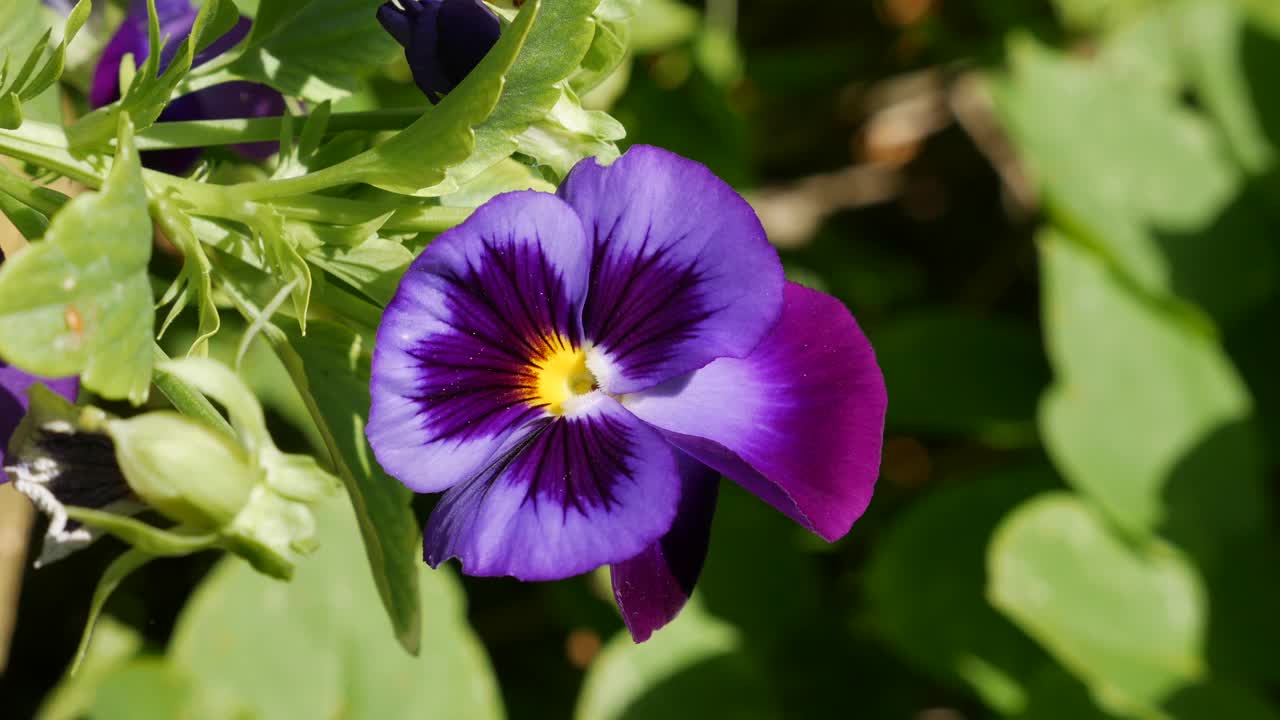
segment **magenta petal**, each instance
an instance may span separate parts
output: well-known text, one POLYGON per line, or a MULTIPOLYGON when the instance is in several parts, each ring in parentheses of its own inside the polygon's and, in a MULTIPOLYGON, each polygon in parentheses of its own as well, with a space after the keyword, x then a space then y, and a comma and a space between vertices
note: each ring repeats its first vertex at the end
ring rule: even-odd
POLYGON ((637 556, 611 566, 612 587, 619 610, 635 642, 644 642, 655 631, 673 620, 689 599, 702 568, 708 548, 712 520, 718 492, 719 474, 682 453, 681 471, 682 490, 675 520, 670 530, 657 542, 652 544, 637 556))
POLYGON ((426 561, 434 567, 451 558, 460 559, 465 574, 483 576, 509 575, 527 581, 562 579, 635 556, 666 533, 674 519, 680 492, 678 453, 660 434, 625 411, 615 400, 599 392, 583 398, 584 405, 571 416, 540 419, 510 441, 490 465, 471 479, 448 490, 431 515, 423 535, 426 561))
POLYGON ((868 505, 878 473, 887 400, 883 378, 870 345, 847 309, 836 298, 787 282, 782 316, 773 330, 746 359, 722 358, 691 374, 626 398, 626 406, 637 416, 663 430, 667 437, 685 452, 725 474, 829 542, 843 536, 868 505))
POLYGON ((588 159, 575 167, 557 192, 580 214, 593 246, 590 293, 583 318, 585 336, 601 355, 591 367, 602 387, 614 394, 634 392, 696 369, 721 356, 745 357, 773 326, 781 309, 783 276, 781 264, 752 209, 741 196, 702 165, 653 146, 634 146, 612 165, 605 168, 588 159))
POLYGON ((378 332, 372 366, 371 403, 367 436, 383 469, 417 492, 436 492, 477 475, 515 432, 547 414, 527 401, 534 358, 559 337, 576 343, 580 333, 580 309, 587 285, 588 251, 581 223, 573 210, 553 195, 528 191, 498 196, 477 210, 468 220, 438 237, 414 260, 385 311, 378 332))
MULTIPOLYGON (((52 379, 37 377, 10 365, 0 362, 0 466, 3 466, 9 440, 29 407, 28 388, 35 383, 43 383, 52 390, 74 402, 78 388, 78 378, 74 376, 52 379)), ((0 471, 0 484, 8 480, 7 475, 0 471)))

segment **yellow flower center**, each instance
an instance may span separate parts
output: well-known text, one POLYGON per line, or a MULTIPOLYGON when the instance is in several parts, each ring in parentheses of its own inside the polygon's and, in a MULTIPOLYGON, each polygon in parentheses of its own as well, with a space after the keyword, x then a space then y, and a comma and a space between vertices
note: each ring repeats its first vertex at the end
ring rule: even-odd
POLYGON ((565 411, 565 403, 579 396, 589 394, 597 388, 596 379, 588 369, 586 363, 586 354, 584 350, 571 348, 566 345, 552 351, 541 359, 535 362, 536 384, 534 388, 534 402, 546 406, 549 412, 555 415, 563 415, 565 411))

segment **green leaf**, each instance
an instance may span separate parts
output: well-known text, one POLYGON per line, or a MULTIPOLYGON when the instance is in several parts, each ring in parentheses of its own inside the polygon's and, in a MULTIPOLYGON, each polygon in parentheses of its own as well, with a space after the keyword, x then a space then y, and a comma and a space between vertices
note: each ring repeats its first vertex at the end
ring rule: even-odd
POLYGON ((708 614, 694 599, 672 623, 643 644, 636 645, 625 631, 615 636, 593 662, 583 684, 574 716, 580 720, 655 720, 676 717, 776 718, 781 716, 767 679, 745 651, 743 637, 734 627, 708 614))
POLYGON ((1158 3, 1160 0, 1054 0, 1054 4, 1062 22, 1070 28, 1077 30, 1097 30, 1117 27, 1158 3))
MULTIPOLYGON (((406 129, 370 150, 330 169, 336 173, 346 167, 354 167, 360 180, 392 192, 415 194, 441 184, 447 170, 464 162, 472 163, 479 154, 487 152, 493 132, 490 128, 496 113, 502 109, 499 98, 506 98, 527 70, 529 60, 523 49, 536 38, 531 29, 542 27, 540 18, 556 16, 566 4, 582 4, 585 0, 547 2, 529 0, 513 22, 506 27, 498 41, 476 68, 471 71, 460 85, 406 129)), ((483 162, 476 170, 482 170, 515 150, 512 146, 508 151, 483 162)), ((446 185, 448 191, 456 188, 456 176, 451 175, 455 182, 446 185)), ((539 117, 549 109, 553 101, 539 112, 539 117)))
POLYGON ((394 294, 401 278, 415 256, 399 242, 376 237, 352 248, 327 246, 311 251, 307 256, 308 261, 350 285, 368 298, 384 307, 394 294))
POLYGON ((180 672, 159 658, 137 659, 110 672, 97 689, 91 711, 94 720, 170 720, 174 718, 198 717, 205 718, 209 716, 195 713, 198 701, 195 681, 190 675, 180 672))
POLYGON ((1134 546, 1111 534, 1102 517, 1070 493, 1054 492, 1034 497, 1007 516, 996 531, 988 555, 990 601, 1089 686, 1096 701, 1104 708, 1123 715, 1150 714, 1172 693, 1203 676, 1205 669, 1201 655, 1204 642, 1206 599, 1194 570, 1173 547, 1156 541, 1134 546))
POLYGON ((132 142, 132 128, 125 117, 120 124, 118 155, 100 193, 87 193, 70 201, 53 219, 43 240, 0 265, 0 357, 30 372, 52 377, 79 373, 86 387, 109 399, 124 399, 140 405, 148 396, 152 365, 153 298, 146 270, 152 248, 152 229, 139 159, 132 142))
POLYGON ((639 53, 650 53, 663 51, 692 40, 696 35, 701 24, 701 18, 698 11, 678 0, 644 0, 638 7, 632 24, 631 45, 633 51, 639 53))
POLYGON ((947 483, 907 508, 875 546, 867 570, 868 599, 873 622, 890 643, 909 660, 946 681, 964 681, 977 691, 988 705, 1007 715, 1020 711, 1026 704, 1031 672, 1047 660, 1040 651, 983 599, 986 580, 985 554, 993 528, 1005 513, 1037 492, 1055 484, 1051 470, 1038 465, 947 483))
POLYGON ((142 650, 143 638, 131 628, 107 616, 99 620, 84 658, 75 674, 65 678, 46 698, 37 715, 38 720, 76 720, 84 716, 92 705, 96 691, 114 670, 124 665, 142 650))
POLYGON ((901 316, 873 333, 874 348, 892 398, 886 423, 894 430, 977 436, 988 443, 1000 446, 1016 446, 1037 443, 1034 424, 1037 400, 1050 378, 1038 337, 1030 329, 1004 318, 989 318, 957 310, 937 310, 901 316), (938 357, 947 357, 946 363, 938 363, 938 357))
MULTIPOLYGON (((178 47, 164 72, 159 71, 160 52, 149 52, 147 59, 133 77, 121 99, 116 102, 88 113, 67 129, 67 138, 73 150, 85 152, 107 142, 121 115, 128 115, 136 129, 141 130, 151 126, 155 122, 170 100, 174 91, 190 70, 197 48, 205 46, 226 32, 237 18, 229 0, 204 0, 190 33, 178 47)), ((149 13, 149 42, 151 48, 158 48, 162 40, 157 18, 154 13, 149 13)))
POLYGON ((1119 526, 1134 534, 1150 533, 1170 520, 1170 496, 1190 490, 1217 508, 1216 499, 1205 496, 1222 492, 1219 478, 1226 478, 1234 492, 1220 499, 1233 504, 1223 512, 1241 532, 1257 528, 1262 521, 1261 489, 1257 485, 1259 453, 1247 426, 1251 411, 1249 395, 1219 344, 1182 314, 1150 302, 1134 292, 1096 256, 1060 234, 1046 233, 1040 241, 1044 290, 1043 304, 1049 354, 1056 373, 1055 384, 1043 399, 1040 422, 1047 449, 1070 483, 1097 503, 1119 526))
POLYGON ((24 237, 30 240, 36 239, 44 235, 49 223, 47 216, 0 190, 0 211, 8 218, 24 237))
POLYGON ((580 141, 587 144, 586 152, 598 152, 610 142, 597 133, 616 130, 603 113, 585 113, 566 83, 580 65, 595 37, 594 12, 600 0, 557 0, 544 4, 506 79, 501 96, 488 119, 476 129, 474 152, 467 160, 449 171, 449 184, 436 194, 446 193, 518 150, 544 155, 554 167, 563 167, 568 160, 562 156, 555 160, 556 154, 565 152, 564 141, 580 141), (518 138, 536 124, 544 134, 550 132, 551 138, 542 137, 536 129, 522 141, 518 138), (547 116, 559 105, 560 122, 547 116))
POLYGON ((375 72, 396 56, 400 48, 376 20, 376 5, 364 0, 311 0, 307 2, 267 3, 269 16, 260 15, 245 46, 246 51, 227 69, 239 77, 267 84, 286 94, 317 102, 344 98, 359 88, 361 79, 375 72))
POLYGON ((422 563, 415 548, 420 530, 409 503, 413 494, 383 472, 374 459, 363 430, 369 406, 370 352, 360 335, 327 322, 314 321, 306 337, 293 336, 290 342, 271 341, 279 357, 294 379, 330 452, 330 463, 345 484, 355 510, 373 578, 400 643, 412 654, 418 651, 422 625, 418 596, 418 568, 422 563))
POLYGON ((299 567, 292 583, 267 582, 237 560, 225 560, 205 581, 179 618, 171 648, 172 664, 197 676, 214 700, 235 700, 260 720, 349 717, 388 720, 429 717, 481 719, 502 717, 498 690, 481 645, 466 623, 462 591, 450 572, 428 570, 419 560, 413 574, 420 579, 423 595, 419 608, 425 621, 423 653, 415 659, 401 652, 386 631, 386 623, 359 547, 359 533, 348 503, 340 500, 328 503, 318 515, 321 548, 299 567))
POLYGON ((1195 302, 1218 318, 1227 317, 1257 303, 1269 293, 1277 277, 1277 260, 1265 214, 1244 192, 1247 179, 1211 123, 1183 103, 1176 88, 1144 84, 1102 62, 1065 58, 1023 38, 1011 44, 1012 77, 995 85, 997 105, 1015 141, 1042 184, 1048 209, 1056 224, 1096 248, 1142 290, 1158 297, 1174 295, 1195 302))
POLYGON ((626 56, 628 50, 632 19, 638 7, 644 4, 643 0, 601 0, 594 13, 596 24, 594 36, 590 46, 582 60, 578 72, 574 74, 571 80, 572 89, 579 94, 583 94, 604 82, 614 71, 626 56))

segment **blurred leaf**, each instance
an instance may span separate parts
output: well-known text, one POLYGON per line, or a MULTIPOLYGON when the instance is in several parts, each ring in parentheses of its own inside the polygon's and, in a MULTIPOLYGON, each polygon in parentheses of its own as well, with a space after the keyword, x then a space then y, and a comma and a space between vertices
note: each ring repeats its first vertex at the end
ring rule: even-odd
POLYGON ((1118 26, 1138 15, 1144 10, 1157 4, 1162 0, 1054 0, 1053 3, 1063 23, 1074 30, 1099 30, 1118 26))
POLYGON ((101 192, 76 196, 54 216, 43 240, 0 265, 0 354, 8 361, 33 373, 53 377, 79 373, 85 386, 106 398, 142 403, 148 396, 152 365, 151 339, 154 317, 147 268, 152 246, 152 229, 138 155, 133 146, 132 129, 126 118, 120 125, 118 154, 101 192))
POLYGON ((484 650, 466 623, 461 590, 451 573, 431 571, 418 562, 425 627, 423 653, 416 659, 405 654, 387 633, 385 617, 360 550, 359 533, 348 503, 340 499, 317 511, 321 548, 300 566, 292 583, 269 582, 236 559, 224 560, 199 589, 179 619, 172 644, 172 663, 196 676, 211 695, 227 706, 229 699, 246 707, 260 720, 343 717, 388 720, 429 717, 481 719, 502 717, 501 703, 484 650))
POLYGON ((376 20, 375 5, 365 0, 312 0, 304 3, 295 1, 287 3, 268 3, 272 15, 264 18, 260 12, 258 23, 263 23, 263 28, 253 27, 246 52, 228 69, 241 77, 270 85, 283 93, 314 102, 343 98, 360 88, 359 78, 370 74, 395 57, 401 49, 376 20))
MULTIPOLYGON (((1135 295, 1091 253, 1057 233, 1046 233, 1041 240, 1046 342, 1056 373, 1055 384, 1043 399, 1041 426, 1048 451, 1071 484, 1091 498, 1116 522, 1132 533, 1149 533, 1170 519, 1172 496, 1188 492, 1218 508, 1224 502, 1222 530, 1258 528, 1263 507, 1258 482, 1258 452, 1246 423, 1250 415, 1250 399, 1220 345, 1184 317, 1135 295), (1236 492, 1222 493, 1222 477, 1236 492)), ((1189 512, 1203 515, 1205 508, 1191 505, 1189 512)))
POLYGON ((1111 533, 1101 517, 1071 493, 1045 493, 1021 505, 1002 522, 992 541, 988 558, 989 596, 993 604, 1038 641, 1090 687, 1094 698, 1101 706, 1121 714, 1149 714, 1171 694, 1205 674, 1201 656, 1205 626, 1205 597, 1195 572, 1175 549, 1157 541, 1137 546, 1127 545, 1111 533))
POLYGON ((418 582, 421 561, 415 549, 420 530, 409 503, 413 494, 383 472, 373 457, 363 430, 369 406, 370 351, 358 334, 324 321, 315 321, 306 337, 294 335, 289 344, 275 344, 278 355, 295 381, 329 450, 329 461, 346 486, 357 517, 375 583, 391 620, 395 636, 410 653, 417 653, 422 634, 418 582))
POLYGON ((196 684, 193 678, 156 658, 149 658, 134 661, 111 672, 98 689, 91 711, 93 720, 171 720, 175 718, 196 718, 204 720, 215 717, 233 717, 229 715, 213 715, 201 708, 196 684))
POLYGON ((1280 103, 1280 97, 1269 78, 1280 60, 1280 40, 1259 23, 1252 22, 1243 9, 1234 3, 1200 1, 1177 3, 1171 13, 1169 33, 1178 39, 1179 60, 1207 110, 1215 117, 1239 162, 1252 173, 1263 173, 1275 165, 1280 103))
POLYGON ((1244 193, 1246 178, 1211 125, 1183 105, 1174 89, 1136 83, 1101 63, 1064 58, 1022 37, 1011 45, 1012 77, 996 86, 997 105, 1013 137, 1039 179, 1054 221, 1097 249, 1141 289, 1156 296, 1180 295, 1222 318, 1263 299, 1276 281, 1276 259, 1264 213, 1244 193))
POLYGON ((47 697, 37 716, 38 720, 76 720, 84 715, 92 705, 96 691, 113 670, 124 665, 141 651, 144 640, 136 631, 108 616, 103 616, 96 624, 91 642, 76 674, 65 678, 47 697))
POLYGON ((636 10, 631 37, 631 46, 634 52, 649 53, 665 50, 693 39, 701 24, 701 17, 697 10, 677 0, 642 0, 636 10))
POLYGON ((673 622, 642 644, 636 645, 625 631, 616 635, 594 661, 584 681, 575 716, 579 720, 655 720, 679 717, 723 717, 761 719, 782 717, 770 691, 768 679, 743 650, 742 636, 734 627, 710 615, 694 599, 673 622))
POLYGON ((945 680, 962 679, 975 689, 988 705, 1006 714, 1014 714, 1025 706, 1030 672, 1046 660, 1041 652, 987 603, 985 555, 990 536, 1001 517, 1026 498, 1055 484, 1051 470, 1037 465, 946 484, 906 509, 877 544, 867 568, 868 601, 873 620, 894 647, 913 662, 945 680))
POLYGON ((871 334, 892 400, 886 423, 895 430, 980 436, 984 441, 1001 446, 1035 444, 1035 406, 1049 376, 1038 338, 1026 328, 1009 320, 982 317, 960 310, 944 309, 899 317, 871 334))

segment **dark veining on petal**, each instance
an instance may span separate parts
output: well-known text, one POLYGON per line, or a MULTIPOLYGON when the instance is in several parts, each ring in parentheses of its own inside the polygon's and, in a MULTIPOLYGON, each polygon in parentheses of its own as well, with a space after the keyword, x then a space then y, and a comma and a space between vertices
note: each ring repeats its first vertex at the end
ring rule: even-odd
POLYGON ((659 368, 670 359, 672 346, 697 340, 700 325, 724 308, 709 305, 703 289, 712 278, 711 272, 697 264, 680 264, 670 256, 670 248, 678 245, 684 238, 653 248, 648 231, 642 244, 631 253, 619 254, 620 244, 612 243, 609 234, 602 235, 597 225, 593 245, 589 301, 584 310, 583 326, 585 336, 602 349, 631 376, 639 376, 659 368))
POLYGON ((628 427, 611 415, 592 415, 572 418, 557 418, 546 425, 521 454, 513 459, 506 477, 509 483, 525 483, 525 504, 549 502, 560 506, 566 514, 572 510, 584 514, 592 509, 601 508, 607 512, 618 505, 614 490, 619 482, 631 481, 632 441, 628 427))
POLYGON ((488 240, 480 258, 468 264, 464 271, 436 276, 447 286, 446 322, 455 332, 430 335, 410 351, 421 371, 416 394, 411 399, 417 403, 423 431, 435 439, 469 439, 529 421, 543 412, 534 400, 537 379, 536 364, 539 359, 564 347, 565 342, 577 346, 579 334, 563 278, 534 242, 519 242, 512 237, 488 240))

